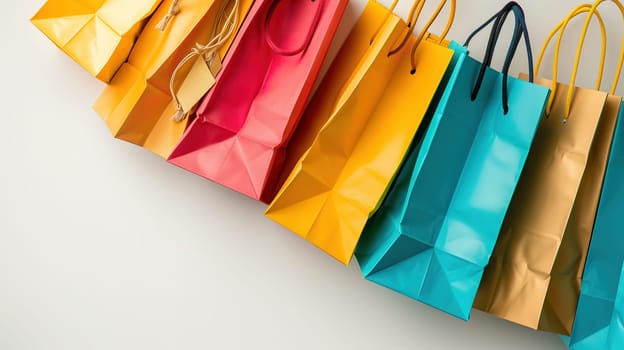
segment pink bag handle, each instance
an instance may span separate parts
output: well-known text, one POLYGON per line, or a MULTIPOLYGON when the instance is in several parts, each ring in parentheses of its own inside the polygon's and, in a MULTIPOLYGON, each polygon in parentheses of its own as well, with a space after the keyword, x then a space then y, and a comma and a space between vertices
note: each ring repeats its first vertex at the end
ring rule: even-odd
MULTIPOLYGON (((304 41, 300 47, 293 49, 287 49, 279 47, 274 41, 269 32, 269 25, 278 4, 281 0, 273 0, 267 12, 264 24, 264 36, 267 43, 272 50, 276 53, 283 56, 293 56, 305 51, 311 42, 316 29, 320 21, 323 7, 326 0, 308 0, 312 2, 319 2, 312 24, 304 41)), ((298 2, 303 0, 294 0, 298 2)))

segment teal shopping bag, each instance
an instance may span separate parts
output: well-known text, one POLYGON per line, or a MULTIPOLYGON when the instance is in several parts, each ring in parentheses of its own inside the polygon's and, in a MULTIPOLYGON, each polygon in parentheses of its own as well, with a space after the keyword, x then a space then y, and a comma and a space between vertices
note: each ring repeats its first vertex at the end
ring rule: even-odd
POLYGON ((610 326, 607 342, 607 348, 613 350, 620 349, 624 349, 624 264, 620 274, 619 283, 616 296, 613 315, 610 326))
POLYGON ((529 151, 536 129, 549 95, 548 89, 506 75, 522 34, 529 54, 530 72, 533 71, 531 49, 523 13, 518 4, 511 2, 475 32, 494 22, 484 62, 480 62, 469 56, 464 48, 454 42, 450 47, 456 51, 453 71, 424 136, 408 156, 394 184, 380 208, 367 224, 356 251, 356 256, 363 274, 367 279, 463 319, 468 319, 483 272, 494 246, 510 201, 529 151), (506 17, 513 10, 516 20, 516 29, 502 73, 489 68, 497 38, 506 17))
POLYGON ((585 350, 624 349, 624 335, 616 333, 623 331, 624 293, 624 281, 621 275, 621 268, 624 262, 624 233, 622 229, 624 224, 624 105, 621 104, 611 149, 590 246, 586 261, 576 315, 569 343, 570 348, 574 350, 585 350), (607 347, 610 342, 619 342, 619 347, 607 347))

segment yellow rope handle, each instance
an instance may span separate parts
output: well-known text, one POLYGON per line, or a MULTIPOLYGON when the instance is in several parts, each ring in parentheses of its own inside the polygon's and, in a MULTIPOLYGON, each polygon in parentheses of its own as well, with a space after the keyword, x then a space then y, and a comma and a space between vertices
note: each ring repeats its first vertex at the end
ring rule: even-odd
POLYGON ((412 5, 409 12, 408 17, 406 32, 404 36, 402 37, 401 41, 397 47, 389 51, 388 56, 392 55, 400 51, 405 44, 408 40, 413 31, 415 23, 419 17, 423 9, 425 4, 425 0, 416 0, 412 5))
MULTIPOLYGON (((394 49, 390 50, 389 55, 393 55, 402 49, 407 42, 415 27, 416 22, 420 16, 425 4, 426 0, 416 0, 413 4, 408 15, 408 31, 401 41, 401 43, 394 49)), ((424 39, 427 32, 433 23, 438 17, 442 10, 447 4, 448 0, 442 0, 434 13, 418 36, 412 50, 412 70, 415 69, 414 54, 418 46, 424 39)), ((440 37, 440 43, 446 37, 454 21, 456 9, 456 0, 451 0, 451 8, 447 24, 443 32, 440 37)))
MULTIPOLYGON (((437 18, 447 2, 446 0, 442 1, 436 10, 436 11, 429 21, 422 30, 417 38, 415 43, 412 48, 411 53, 411 57, 412 73, 416 69, 415 54, 416 51, 421 42, 424 40, 426 34, 430 28, 433 23, 437 18)), ((448 21, 445 28, 440 36, 440 42, 442 42, 450 30, 454 21, 456 10, 456 0, 451 0, 451 7, 448 21)))
MULTIPOLYGON (((570 85, 567 96, 565 116, 568 117, 571 109, 572 102, 575 84, 578 71, 578 66, 580 61, 580 57, 584 40, 586 36, 588 28, 594 13, 595 13, 597 8, 604 0, 597 0, 591 8, 583 29, 579 43, 575 59, 574 68, 571 79, 570 85)), ((615 80, 609 93, 614 95, 617 88, 617 85, 624 62, 624 38, 622 44, 622 48, 616 74, 615 80)), ((622 15, 624 21, 624 5, 618 0, 611 0, 619 9, 622 15)), ((558 47, 560 46, 561 36, 561 32, 558 43, 558 47)), ((554 77, 552 79, 556 81, 554 77)))
MULTIPOLYGON (((544 43, 539 54, 535 69, 535 76, 539 75, 541 64, 546 51, 552 39, 556 34, 560 34, 557 42, 560 43, 562 37, 561 33, 565 31, 570 20, 583 13, 589 13, 587 17, 591 18, 595 14, 599 21, 602 37, 602 47, 599 71, 598 77, 595 89, 599 91, 601 84, 604 71, 604 64, 606 56, 607 42, 606 27, 603 19, 600 13, 596 10, 594 14, 591 13, 591 4, 582 4, 577 7, 568 14, 566 18, 559 23, 550 33, 544 43)), ((557 88, 558 61, 559 55, 559 46, 556 47, 553 71, 553 85, 546 110, 546 114, 550 114, 557 88)))

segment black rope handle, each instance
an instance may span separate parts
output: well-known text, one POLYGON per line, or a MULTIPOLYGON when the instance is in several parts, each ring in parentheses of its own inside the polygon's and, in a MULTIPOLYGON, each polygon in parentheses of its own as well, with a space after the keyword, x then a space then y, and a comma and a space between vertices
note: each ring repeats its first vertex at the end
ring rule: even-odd
POLYGON ((524 36, 528 59, 529 67, 529 81, 533 82, 533 56, 527 27, 524 12, 519 4, 513 1, 505 5, 502 9, 469 35, 464 46, 468 46, 471 40, 481 31, 494 21, 495 23, 491 32, 485 57, 471 96, 474 101, 477 97, 484 78, 486 68, 490 66, 498 39, 504 23, 509 13, 513 11, 516 23, 513 38, 507 53, 503 69, 503 103, 504 113, 508 114, 508 89, 507 80, 511 63, 516 52, 520 41, 521 36, 524 36))
MULTIPOLYGON (((471 97, 472 101, 477 99, 487 68, 491 66, 496 45, 506 19, 512 8, 507 12, 502 13, 495 21, 486 52, 486 55, 481 66, 476 83, 473 89, 471 97)), ((517 16, 516 19, 513 37, 506 55, 505 63, 502 70, 503 74, 502 95, 504 115, 506 115, 509 111, 508 100, 508 89, 507 82, 511 61, 517 50, 522 32, 517 16)))

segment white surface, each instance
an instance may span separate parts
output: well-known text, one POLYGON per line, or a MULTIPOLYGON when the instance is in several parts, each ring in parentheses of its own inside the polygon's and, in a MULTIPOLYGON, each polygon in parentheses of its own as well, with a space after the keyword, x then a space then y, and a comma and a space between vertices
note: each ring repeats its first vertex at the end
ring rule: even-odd
MULTIPOLYGON (((3 163, 0 181, 0 350, 169 349, 564 349, 555 336, 537 333, 476 312, 468 325, 361 279, 355 263, 347 269, 263 217, 263 206, 175 167, 137 147, 113 139, 90 107, 103 86, 62 54, 27 21, 44 0, 22 0, 6 5, 0 22, 3 120, 0 136, 3 163)), ((536 55, 548 31, 580 0, 528 1, 524 2, 536 55)), ((505 4, 503 0, 459 0, 458 17, 450 37, 462 42, 470 31, 505 4)), ((611 31, 607 72, 614 72, 622 28, 613 5, 605 5, 603 11, 611 31)), ((584 60, 580 83, 592 86, 598 50, 597 33, 592 31, 584 60)), ((366 0, 352 0, 337 39, 342 41, 366 0)), ((565 48, 563 71, 568 75, 576 34, 582 23, 574 21, 565 48)), ((482 57, 484 36, 471 48, 475 57, 482 57)), ((513 74, 527 70, 524 58, 515 61, 513 74)), ((410 0, 403 0, 399 11, 405 16, 410 0)), ((429 14, 435 2, 430 2, 425 13, 429 14)), ((501 45, 497 65, 504 56, 501 45)), ((549 65, 543 75, 550 76, 549 65)))

